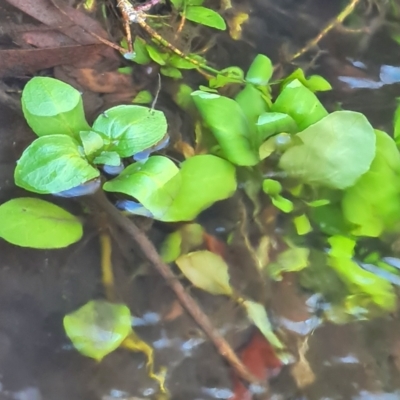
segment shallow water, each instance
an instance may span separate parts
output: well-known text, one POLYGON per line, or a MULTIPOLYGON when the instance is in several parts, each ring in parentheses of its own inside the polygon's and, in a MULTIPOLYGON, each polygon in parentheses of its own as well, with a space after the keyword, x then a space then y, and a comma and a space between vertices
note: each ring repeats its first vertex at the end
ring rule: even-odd
MULTIPOLYGON (((0 240, 0 400, 66 400, 157 399, 157 383, 147 376, 145 355, 120 349, 109 355, 100 363, 82 356, 74 350, 63 330, 62 317, 92 299, 102 298, 104 294, 101 282, 98 234, 91 222, 87 220, 84 240, 64 250, 40 251, 18 248, 0 240)), ((318 312, 319 296, 301 289, 296 275, 288 274, 282 281, 271 284, 268 295, 272 320, 296 360, 270 381, 273 400, 385 400, 400 399, 400 319, 398 315, 387 315, 373 320, 336 325, 322 321, 318 312)), ((231 372, 200 329, 181 308, 164 280, 153 270, 121 232, 117 232, 113 244, 113 262, 119 299, 131 308, 136 333, 154 348, 157 369, 164 365, 168 370, 166 384, 173 400, 230 399, 234 390, 231 372)), ((363 112, 377 128, 390 130, 396 97, 400 95, 399 51, 382 26, 370 39, 365 35, 335 32, 322 42, 321 47, 326 51, 308 72, 321 74, 333 83, 333 91, 323 96, 324 102, 331 112, 338 102, 344 108, 363 112)), ((299 48, 319 32, 326 22, 340 11, 340 1, 322 0, 253 0, 236 5, 250 12, 250 23, 245 27, 242 42, 234 42, 223 33, 216 37, 217 46, 210 52, 210 58, 224 66, 235 64, 245 68, 256 53, 265 53, 278 63, 282 46, 290 52, 299 48)), ((0 202, 26 194, 13 186, 13 170, 20 153, 34 137, 19 114, 0 104, 0 202)), ((212 296, 192 288, 191 293, 214 323, 236 350, 240 349, 254 333, 254 329, 237 306, 222 296, 212 296)), ((235 198, 202 214, 200 220, 209 232, 217 236, 232 230, 237 223, 239 200, 235 198)), ((238 241, 232 255, 237 285, 255 298, 265 298, 262 286, 252 274, 248 255, 243 244, 238 241)), ((154 224, 147 233, 158 243, 172 227, 154 224)), ((79 212, 79 206, 68 200, 53 197, 52 201, 79 212)), ((270 224, 275 238, 284 233, 278 220, 270 224)), ((380 16, 376 13, 364 19, 365 24, 371 24, 380 16)), ((299 66, 307 66, 307 58, 299 66)))

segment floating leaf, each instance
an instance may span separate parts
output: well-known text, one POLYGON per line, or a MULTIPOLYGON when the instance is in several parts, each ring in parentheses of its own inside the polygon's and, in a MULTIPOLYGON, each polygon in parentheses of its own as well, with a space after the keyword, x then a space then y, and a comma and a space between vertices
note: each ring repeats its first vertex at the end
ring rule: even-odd
POLYGON ((79 309, 65 316, 63 321, 65 331, 76 349, 82 354, 100 361, 108 354, 117 349, 132 330, 131 325, 131 316, 129 308, 122 304, 115 304, 100 300, 91 300, 79 309))
POLYGON ((328 115, 328 113, 315 95, 298 80, 296 79, 288 84, 279 95, 272 107, 271 111, 290 115, 297 124, 300 131, 319 121, 328 115))
POLYGON ((40 199, 30 198, 16 198, 5 203, 0 206, 0 237, 9 242, 15 245, 40 249, 50 249, 67 247, 81 239, 83 231, 82 226, 78 218, 61 208, 53 204, 40 199))
POLYGON ((61 192, 78 186, 99 176, 99 171, 91 166, 84 157, 79 150, 78 144, 72 137, 64 135, 52 135, 41 137, 37 139, 26 149, 17 163, 14 176, 16 185, 33 192, 44 194, 61 192))
POLYGON ((81 94, 71 86, 59 80, 47 77, 33 77, 26 85, 22 93, 21 103, 25 119, 34 132, 39 136, 62 134, 77 138, 80 131, 91 129, 85 119, 81 94))
POLYGON ((400 156, 395 143, 392 138, 384 132, 376 130, 376 154, 374 159, 368 172, 359 179, 354 186, 347 189, 343 197, 342 206, 344 217, 351 223, 356 226, 351 232, 356 235, 378 237, 385 230, 392 230, 397 228, 400 223, 400 156))
POLYGON ((350 111, 336 111, 296 135, 303 142, 288 149, 281 158, 279 166, 291 176, 296 177, 306 183, 338 189, 344 189, 353 185, 370 167, 375 154, 375 133, 367 119, 362 114, 350 111))
POLYGON ((261 304, 250 300, 244 300, 243 304, 247 312, 249 318, 257 327, 264 336, 274 348, 279 349, 285 348, 278 338, 273 332, 265 307, 261 304))
POLYGON ((305 214, 301 214, 303 215, 298 216, 293 219, 293 222, 295 226, 297 234, 299 235, 303 235, 307 234, 312 231, 312 227, 308 218, 305 214))
POLYGON ((137 104, 148 104, 152 102, 153 101, 153 97, 151 93, 150 92, 146 90, 143 90, 139 92, 132 101, 132 103, 137 104))
POLYGON ((246 75, 245 80, 250 83, 257 85, 267 85, 273 73, 273 66, 271 60, 266 56, 262 54, 258 54, 253 61, 246 75))
POLYGON ((251 132, 247 119, 240 107, 238 103, 231 99, 217 94, 200 91, 196 91, 192 93, 193 99, 203 119, 212 132, 221 147, 223 154, 228 160, 237 165, 246 166, 251 166, 257 164, 259 160, 256 150, 256 146, 252 143, 251 132))
POLYGON ((228 272, 228 267, 225 261, 218 255, 206 250, 202 250, 183 255, 177 258, 175 262, 188 280, 195 286, 212 294, 217 294, 232 295, 232 289, 229 282, 230 278, 228 272))
POLYGON ((92 129, 101 135, 108 151, 115 151, 122 157, 129 157, 154 145, 162 139, 167 131, 167 122, 163 112, 138 105, 120 105, 109 109, 100 115, 95 121, 92 129))
POLYGON ((226 25, 224 20, 218 13, 211 9, 200 6, 193 6, 187 6, 184 14, 187 20, 217 29, 222 30, 226 30, 226 25))

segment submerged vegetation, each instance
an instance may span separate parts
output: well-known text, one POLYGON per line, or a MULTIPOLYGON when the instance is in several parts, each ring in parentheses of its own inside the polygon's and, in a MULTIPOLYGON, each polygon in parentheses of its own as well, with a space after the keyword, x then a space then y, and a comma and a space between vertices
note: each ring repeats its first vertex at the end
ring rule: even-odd
MULTIPOLYGON (((330 84, 320 76, 305 76, 301 68, 277 82, 273 79, 274 67, 266 55, 257 55, 246 72, 233 66, 219 71, 209 66, 204 58, 194 55, 192 61, 157 45, 136 37, 130 59, 139 64, 158 63, 164 76, 180 79, 184 69, 197 69, 206 76, 208 85, 192 88, 182 83, 175 98, 180 109, 191 116, 195 130, 190 133, 191 141, 169 144, 167 119, 162 111, 136 104, 115 106, 101 113, 91 125, 86 121, 81 94, 70 85, 49 77, 34 77, 25 85, 22 95, 22 108, 27 123, 38 137, 26 148, 16 166, 14 178, 17 186, 35 194, 79 198, 86 213, 93 213, 85 200, 100 193, 108 195, 123 214, 139 215, 165 223, 178 223, 159 248, 163 262, 174 264, 193 285, 212 294, 228 296, 243 307, 249 318, 284 358, 284 345, 272 331, 264 305, 237 291, 232 285, 228 263, 223 252, 206 245, 207 233, 196 218, 217 202, 225 201, 240 191, 254 207, 254 222, 261 226, 267 225, 261 210, 267 203, 279 212, 285 232, 279 254, 270 260, 268 231, 255 243, 249 240, 246 244, 253 257, 261 280, 280 279, 285 272, 299 271, 302 287, 321 294, 323 301, 332 305, 323 310, 325 318, 340 323, 356 319, 366 319, 396 310, 399 269, 385 253, 365 251, 365 240, 375 240, 379 249, 385 249, 394 243, 400 231, 400 155, 397 145, 399 141, 400 112, 396 111, 393 134, 375 129, 362 113, 340 109, 329 112, 319 100, 318 92, 331 90, 330 84)), ((18 197, 0 205, 0 237, 14 245, 39 249, 54 249, 66 247, 81 240, 83 233, 83 219, 46 200, 36 197, 18 197)), ((92 301, 64 318, 64 329, 79 352, 98 361, 120 346, 145 352, 149 361, 150 374, 159 381, 162 392, 164 371, 157 375, 152 372, 152 349, 132 332, 130 311, 125 305, 114 304, 111 296, 105 301, 92 301), (105 339, 100 333, 101 329, 114 332, 105 339)), ((223 30, 226 24, 219 14, 202 6, 202 1, 176 1, 172 4, 184 19, 223 30)), ((234 242, 234 235, 228 232, 213 240, 226 247, 234 242)), ((152 102, 148 96, 143 103, 152 102)))

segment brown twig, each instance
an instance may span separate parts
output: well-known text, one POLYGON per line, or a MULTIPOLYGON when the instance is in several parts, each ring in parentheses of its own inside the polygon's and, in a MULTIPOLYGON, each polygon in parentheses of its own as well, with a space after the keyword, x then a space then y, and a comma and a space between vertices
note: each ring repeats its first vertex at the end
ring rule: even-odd
POLYGON ((104 193, 100 190, 91 197, 94 203, 111 218, 113 222, 126 232, 139 246, 145 256, 165 279, 178 298, 181 303, 197 323, 205 332, 217 348, 219 352, 234 369, 241 378, 247 382, 262 385, 258 379, 254 376, 240 360, 235 353, 232 348, 220 333, 215 330, 211 322, 192 297, 188 294, 183 286, 171 270, 169 266, 162 261, 156 249, 152 243, 147 237, 133 222, 121 213, 109 202, 104 193))
POLYGON ((300 50, 296 54, 291 57, 289 61, 292 61, 298 58, 311 49, 317 46, 318 43, 334 28, 339 25, 352 13, 354 9, 361 0, 351 0, 344 10, 334 19, 328 23, 322 31, 313 39, 309 42, 300 50))

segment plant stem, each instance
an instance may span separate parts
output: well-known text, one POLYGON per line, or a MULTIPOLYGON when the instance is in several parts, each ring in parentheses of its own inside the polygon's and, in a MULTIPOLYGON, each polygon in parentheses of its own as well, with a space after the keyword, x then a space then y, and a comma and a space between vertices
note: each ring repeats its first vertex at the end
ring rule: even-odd
POLYGON ((334 28, 341 23, 352 13, 354 9, 361 0, 351 0, 349 4, 346 7, 336 18, 329 22, 321 32, 305 46, 294 55, 291 57, 290 62, 301 56, 308 51, 317 45, 320 41, 322 39, 334 28))
POLYGON ((181 303, 197 323, 204 331, 212 341, 217 348, 219 352, 234 369, 241 378, 248 382, 264 386, 247 368, 239 359, 229 344, 219 332, 215 330, 211 322, 192 297, 188 294, 183 286, 171 270, 169 266, 163 262, 153 244, 147 237, 135 224, 116 209, 107 199, 103 191, 100 190, 91 197, 94 203, 111 218, 113 222, 126 232, 139 246, 142 252, 164 278, 176 295, 181 303))

